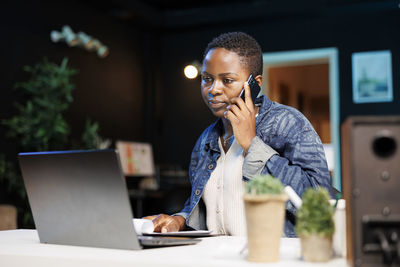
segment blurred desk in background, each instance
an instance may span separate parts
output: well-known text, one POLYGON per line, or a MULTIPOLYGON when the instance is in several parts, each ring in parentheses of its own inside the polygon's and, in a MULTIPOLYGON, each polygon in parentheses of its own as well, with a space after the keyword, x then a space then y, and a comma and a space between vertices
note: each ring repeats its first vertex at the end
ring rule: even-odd
MULTIPOLYGON (((0 231, 0 266, 25 266, 56 267, 72 266, 77 267, 81 266, 88 267, 97 266, 95 267, 110 266, 116 267, 123 266, 155 266, 188 267, 205 266, 209 267, 218 266, 227 266, 231 267, 240 266, 260 266, 260 264, 251 263, 246 260, 244 255, 239 253, 247 241, 244 237, 221 236, 202 238, 202 242, 195 245, 182 246, 163 248, 156 248, 132 251, 128 250, 121 250, 60 245, 42 244, 39 241, 36 230, 14 230, 10 231, 0 231)), ((336 258, 326 263, 314 264, 302 261, 299 257, 300 253, 300 243, 298 238, 281 238, 280 261, 275 263, 269 264, 267 266, 284 266, 291 267, 295 266, 330 267, 343 267, 347 266, 345 259, 341 258, 336 258)))
POLYGON ((157 173, 155 177, 126 176, 127 187, 134 215, 136 218, 149 215, 160 214, 160 213, 171 214, 179 212, 184 206, 185 202, 190 195, 191 187, 188 176, 187 171, 169 166, 167 167, 163 166, 163 168, 157 168, 157 173))

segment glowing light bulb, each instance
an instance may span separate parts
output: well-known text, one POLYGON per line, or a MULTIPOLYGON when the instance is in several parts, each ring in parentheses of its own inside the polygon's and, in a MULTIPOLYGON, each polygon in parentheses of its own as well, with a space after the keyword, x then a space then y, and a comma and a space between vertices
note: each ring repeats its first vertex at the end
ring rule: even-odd
POLYGON ((198 70, 195 66, 191 65, 187 65, 184 69, 184 73, 185 75, 188 79, 192 79, 196 78, 198 74, 198 70))

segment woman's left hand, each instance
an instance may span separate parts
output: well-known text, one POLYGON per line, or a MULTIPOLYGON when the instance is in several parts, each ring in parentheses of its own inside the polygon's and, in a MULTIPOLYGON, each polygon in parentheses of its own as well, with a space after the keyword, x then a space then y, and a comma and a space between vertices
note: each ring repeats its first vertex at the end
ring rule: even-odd
POLYGON ((256 121, 255 117, 256 113, 255 107, 251 98, 250 88, 247 82, 244 83, 245 93, 245 102, 240 97, 236 97, 231 99, 231 105, 228 106, 224 114, 225 118, 229 120, 232 126, 234 135, 237 143, 243 148, 246 154, 247 154, 250 144, 252 140, 256 135, 256 121))

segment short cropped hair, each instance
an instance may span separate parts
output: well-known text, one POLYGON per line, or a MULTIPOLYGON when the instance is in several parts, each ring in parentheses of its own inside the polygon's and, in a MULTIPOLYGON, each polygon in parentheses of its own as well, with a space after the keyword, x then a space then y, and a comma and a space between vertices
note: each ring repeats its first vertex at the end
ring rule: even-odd
POLYGON ((215 38, 208 44, 206 48, 203 57, 203 61, 207 54, 211 49, 218 48, 223 48, 229 51, 235 52, 241 57, 241 61, 246 67, 250 72, 250 74, 256 75, 262 75, 263 69, 263 64, 262 51, 260 46, 256 40, 248 34, 241 32, 228 32, 220 35, 215 38))

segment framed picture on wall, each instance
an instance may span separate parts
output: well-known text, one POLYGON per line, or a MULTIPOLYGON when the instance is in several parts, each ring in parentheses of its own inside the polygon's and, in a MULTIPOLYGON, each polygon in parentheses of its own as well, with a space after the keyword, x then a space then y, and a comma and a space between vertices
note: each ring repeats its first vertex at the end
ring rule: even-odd
POLYGON ((393 101, 392 68, 391 57, 391 50, 384 50, 382 51, 358 52, 352 54, 352 67, 353 89, 353 103, 389 102, 393 101))
POLYGON ((143 143, 124 141, 116 141, 116 148, 118 151, 120 160, 124 175, 131 176, 152 176, 155 174, 155 170, 152 149, 152 145, 149 143, 143 143))

